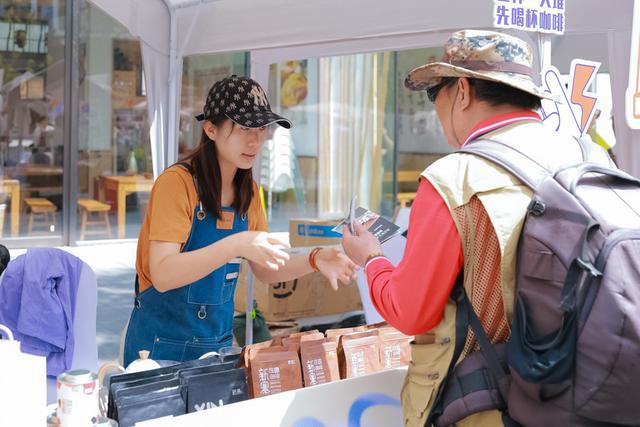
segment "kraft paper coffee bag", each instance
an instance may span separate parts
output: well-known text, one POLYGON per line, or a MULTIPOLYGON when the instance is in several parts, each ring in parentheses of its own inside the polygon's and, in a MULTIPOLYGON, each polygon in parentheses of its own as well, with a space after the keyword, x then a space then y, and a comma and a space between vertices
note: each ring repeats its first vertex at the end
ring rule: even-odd
POLYGON ((302 387, 302 378, 300 362, 297 352, 283 347, 272 347, 264 349, 255 349, 251 351, 249 355, 250 361, 250 374, 251 384, 250 391, 253 397, 260 397, 274 394, 286 391, 298 389, 302 387))
POLYGON ((411 358, 410 342, 412 338, 392 328, 383 328, 378 330, 379 334, 379 355, 381 367, 385 369, 395 368, 409 365, 411 358))
POLYGON ((305 387, 308 387, 333 381, 340 379, 340 375, 338 362, 337 347, 335 342, 322 338, 312 340, 305 337, 300 343, 300 348, 301 362, 305 387))
POLYGON ((377 331, 373 331, 375 335, 361 336, 368 333, 359 333, 347 335, 343 335, 340 339, 339 350, 339 362, 341 378, 345 379, 361 376, 381 370, 379 355, 379 345, 377 331), (360 337, 354 337, 354 335, 360 335, 360 337))

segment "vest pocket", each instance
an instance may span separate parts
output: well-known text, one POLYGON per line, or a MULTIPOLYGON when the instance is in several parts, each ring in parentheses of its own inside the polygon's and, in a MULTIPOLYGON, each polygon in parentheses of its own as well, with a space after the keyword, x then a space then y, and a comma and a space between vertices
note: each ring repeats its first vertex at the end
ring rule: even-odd
POLYGON ((453 352, 453 340, 433 336, 434 342, 423 344, 417 344, 414 340, 411 344, 412 360, 408 370, 407 378, 402 391, 402 402, 405 425, 418 425, 422 426, 434 402, 436 392, 446 375, 453 352))
POLYGON ((409 374, 401 392, 403 411, 405 419, 405 425, 419 425, 416 423, 420 420, 423 426, 424 420, 428 414, 427 411, 431 406, 436 385, 436 381, 430 381, 420 377, 409 374))

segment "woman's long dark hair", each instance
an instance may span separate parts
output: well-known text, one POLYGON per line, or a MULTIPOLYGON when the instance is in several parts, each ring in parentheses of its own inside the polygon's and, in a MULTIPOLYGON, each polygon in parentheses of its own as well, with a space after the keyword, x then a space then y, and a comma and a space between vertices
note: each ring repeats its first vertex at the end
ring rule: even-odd
MULTIPOLYGON (((179 162, 177 164, 185 167, 195 178, 197 185, 196 189, 201 202, 206 210, 221 220, 221 173, 216 152, 215 141, 211 140, 203 130, 199 146, 195 151, 179 162)), ((253 186, 252 169, 238 169, 233 181, 233 185, 235 196, 232 205, 236 212, 242 215, 247 213, 253 195, 253 186)), ((208 119, 216 126, 221 126, 225 120, 229 120, 226 116, 220 115, 208 119)), ((236 124, 232 122, 232 130, 236 124)))

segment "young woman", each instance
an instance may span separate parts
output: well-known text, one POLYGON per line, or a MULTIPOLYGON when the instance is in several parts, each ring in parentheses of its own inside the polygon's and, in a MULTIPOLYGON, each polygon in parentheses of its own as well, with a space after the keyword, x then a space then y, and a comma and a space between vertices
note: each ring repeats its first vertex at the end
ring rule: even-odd
POLYGON ((264 92, 256 81, 233 75, 215 83, 209 91, 203 113, 197 117, 204 124, 199 148, 183 161, 167 169, 155 182, 146 216, 139 236, 136 267, 137 271, 134 307, 128 325, 124 350, 124 366, 136 359, 138 350, 150 350, 152 359, 182 361, 190 360, 232 344, 233 296, 242 258, 247 259, 256 277, 263 282, 286 281, 318 270, 337 288, 337 281, 347 283, 353 279, 356 266, 338 249, 312 250, 309 255, 290 255, 284 250, 288 245, 268 234, 257 186, 253 180, 251 169, 266 137, 267 126, 275 124, 288 128, 292 125, 288 120, 272 112, 264 92))

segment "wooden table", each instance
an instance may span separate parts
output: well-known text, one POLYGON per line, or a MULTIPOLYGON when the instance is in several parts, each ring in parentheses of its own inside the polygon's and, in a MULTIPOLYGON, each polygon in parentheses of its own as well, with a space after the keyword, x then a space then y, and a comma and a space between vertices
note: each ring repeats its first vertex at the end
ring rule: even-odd
POLYGON ((33 164, 25 164, 23 165, 11 166, 5 167, 5 174, 10 178, 20 178, 24 177, 28 178, 33 177, 47 177, 62 182, 63 170, 63 166, 57 166, 33 164))
POLYGON ((44 192, 58 194, 63 194, 63 168, 59 166, 32 164, 24 164, 15 166, 5 167, 5 173, 10 178, 23 180, 23 185, 21 190, 23 197, 28 197, 37 192, 39 193, 44 192))
POLYGON ((6 179, 0 178, 0 191, 4 193, 10 194, 11 200, 10 223, 11 221, 11 237, 17 237, 19 233, 20 207, 21 202, 20 195, 20 181, 13 179, 6 179))
POLYGON ((125 238, 126 195, 139 192, 150 192, 155 181, 151 178, 147 178, 141 175, 134 175, 132 176, 100 176, 99 195, 101 201, 105 201, 105 191, 110 190, 114 190, 117 195, 117 214, 118 238, 122 239, 125 238))

